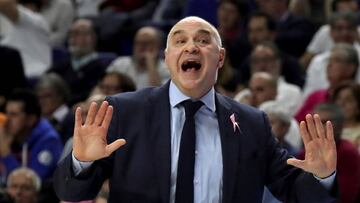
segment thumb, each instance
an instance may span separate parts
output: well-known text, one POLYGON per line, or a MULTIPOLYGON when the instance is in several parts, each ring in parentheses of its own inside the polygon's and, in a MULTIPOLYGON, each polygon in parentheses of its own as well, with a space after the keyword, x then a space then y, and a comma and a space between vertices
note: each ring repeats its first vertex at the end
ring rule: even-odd
POLYGON ((287 160, 287 164, 291 165, 293 166, 304 170, 305 166, 305 162, 304 160, 300 160, 295 158, 290 158, 288 159, 287 160))
POLYGON ((108 156, 116 150, 126 143, 125 139, 118 139, 116 140, 110 144, 106 146, 106 153, 108 156))

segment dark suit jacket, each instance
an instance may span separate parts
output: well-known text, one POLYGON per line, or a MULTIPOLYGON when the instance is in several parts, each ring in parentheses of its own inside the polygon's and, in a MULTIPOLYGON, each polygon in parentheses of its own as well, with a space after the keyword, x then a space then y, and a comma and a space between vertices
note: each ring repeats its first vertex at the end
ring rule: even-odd
MULTIPOLYGON (((109 130, 107 141, 111 142, 117 138, 122 137, 127 140, 127 144, 115 152, 108 158, 96 161, 87 172, 75 178, 72 169, 71 155, 67 157, 59 166, 55 173, 55 189, 60 199, 76 201, 94 198, 98 192, 104 179, 110 178, 110 191, 109 202, 164 202, 169 202, 170 192, 170 171, 171 165, 170 124, 169 83, 159 88, 150 88, 131 93, 126 93, 106 98, 115 109, 109 130)), ((223 159, 223 203, 237 202, 252 203, 261 202, 264 185, 268 185, 275 194, 288 202, 304 202, 308 203, 331 202, 335 201, 330 195, 311 174, 305 173, 286 164, 287 155, 286 151, 282 150, 272 136, 269 124, 264 114, 250 107, 238 103, 221 95, 217 94, 216 99, 217 112, 220 131, 223 159), (234 113, 241 129, 235 131, 229 117, 234 113)))

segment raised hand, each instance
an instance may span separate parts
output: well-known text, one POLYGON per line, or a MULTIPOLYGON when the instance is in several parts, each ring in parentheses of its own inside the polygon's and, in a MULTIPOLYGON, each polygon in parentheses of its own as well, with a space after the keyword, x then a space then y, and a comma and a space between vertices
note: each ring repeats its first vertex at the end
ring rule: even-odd
POLYGON ((316 114, 313 116, 309 114, 306 117, 306 122, 302 121, 300 124, 300 130, 303 140, 305 148, 305 160, 300 160, 293 158, 288 159, 287 163, 311 173, 320 178, 324 178, 330 176, 336 169, 337 158, 336 147, 334 138, 333 127, 330 121, 326 121, 326 130, 324 127, 320 119, 319 115, 316 114))
POLYGON ((104 101, 101 105, 98 111, 96 102, 92 102, 91 104, 84 124, 83 125, 81 114, 81 109, 79 106, 76 110, 75 119, 75 123, 73 147, 73 153, 76 159, 80 161, 94 161, 108 156, 114 151, 126 143, 124 139, 118 139, 111 143, 112 144, 107 144, 107 140, 106 137, 111 119, 113 111, 113 107, 109 105, 107 101, 104 101))

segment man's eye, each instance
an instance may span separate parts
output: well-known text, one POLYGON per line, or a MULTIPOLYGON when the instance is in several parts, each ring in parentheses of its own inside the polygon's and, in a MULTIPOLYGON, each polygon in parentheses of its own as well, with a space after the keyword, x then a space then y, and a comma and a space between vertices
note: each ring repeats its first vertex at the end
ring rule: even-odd
POLYGON ((196 40, 196 42, 202 45, 204 45, 209 44, 209 40, 205 38, 200 38, 196 40))
POLYGON ((184 44, 185 42, 185 40, 181 39, 177 40, 174 42, 177 44, 184 44))

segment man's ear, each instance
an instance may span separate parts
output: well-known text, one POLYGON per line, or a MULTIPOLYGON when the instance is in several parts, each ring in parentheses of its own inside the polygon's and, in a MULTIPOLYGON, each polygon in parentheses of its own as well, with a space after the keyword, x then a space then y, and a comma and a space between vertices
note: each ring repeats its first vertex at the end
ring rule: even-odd
POLYGON ((226 52, 224 48, 220 48, 219 59, 218 64, 218 68, 222 68, 224 64, 225 60, 225 52, 226 52))
POLYGON ((168 54, 167 48, 165 48, 164 53, 164 58, 165 64, 168 66, 166 67, 170 67, 168 65, 168 58, 167 54, 168 54))

